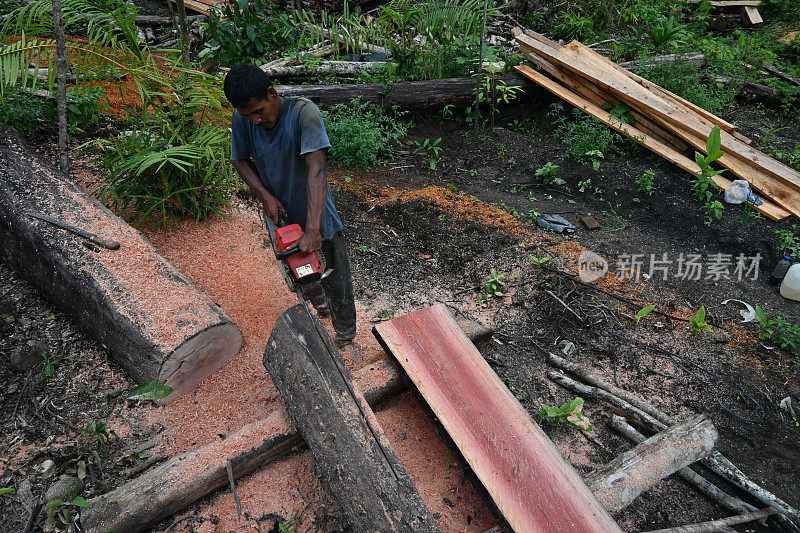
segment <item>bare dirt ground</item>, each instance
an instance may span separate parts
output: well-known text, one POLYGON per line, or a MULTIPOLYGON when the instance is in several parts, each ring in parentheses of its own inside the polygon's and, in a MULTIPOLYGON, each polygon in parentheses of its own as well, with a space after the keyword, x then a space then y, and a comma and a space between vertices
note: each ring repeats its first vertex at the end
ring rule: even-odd
MULTIPOLYGON (((599 170, 562 158, 564 146, 552 136, 551 99, 543 94, 533 105, 507 109, 497 128, 471 132, 461 123, 422 118, 392 162, 375 170, 332 169, 334 196, 346 225, 360 318, 358 340, 366 363, 383 355, 368 330, 372 323, 438 302, 493 326, 498 333, 483 355, 534 417, 543 404, 561 404, 574 396, 546 379, 545 353, 560 351, 566 339, 576 346, 570 358, 650 400, 672 416, 707 413, 720 431, 719 448, 752 478, 794 506, 800 505, 797 426, 777 405, 784 396, 800 397, 798 358, 757 342, 754 323, 740 324, 739 307, 720 303, 732 297, 798 319, 797 303, 782 299, 766 280, 777 257, 773 230, 792 227, 793 221, 741 220, 739 210, 729 206, 722 219, 707 227, 685 176, 645 151, 631 151, 617 161, 603 161, 599 170), (678 279, 673 272, 622 282, 614 277, 620 254, 665 254, 674 262, 681 253, 746 255, 763 257, 757 279, 678 279), (575 273, 577 256, 585 248, 610 260, 611 271, 598 287, 636 302, 631 305, 591 289, 549 269, 575 273), (545 232, 510 214, 532 212, 561 213, 579 228, 570 239, 545 232), (434 172, 421 157, 412 155, 413 141, 439 137, 444 150, 434 172), (478 302, 491 268, 507 276, 503 296, 478 302), (569 188, 539 185, 532 172, 551 160, 569 188), (702 305, 708 308, 712 331, 694 336, 684 320, 702 305), (632 179, 648 168, 657 172, 653 196, 637 195, 632 179), (654 314, 634 325, 631 316, 648 303, 676 319, 654 314), (578 215, 593 214, 607 231, 590 232, 579 225, 578 215), (532 118, 535 134, 521 133, 502 126, 521 118, 532 118), (603 191, 579 192, 577 183, 588 178, 603 191), (550 258, 541 269, 530 257, 550 258), (673 355, 643 346, 644 341, 673 355), (545 291, 565 302, 572 313, 545 291)), ((167 457, 229 435, 244 424, 264 416, 281 401, 260 361, 274 319, 295 301, 285 289, 263 245, 263 232, 251 207, 238 206, 228 218, 166 234, 145 230, 153 244, 235 320, 247 338, 242 352, 195 391, 162 408, 124 399, 133 384, 109 361, 100 344, 84 338, 66 314, 54 313, 18 274, 0 266, 0 485, 16 491, 0 497, 0 520, 7 531, 41 530, 45 490, 62 474, 76 475, 86 463, 86 498, 117 487, 153 459, 167 457), (102 472, 91 459, 98 441, 90 423, 109 425, 108 451, 102 450, 102 472), (27 357, 33 366, 20 372, 8 361, 27 357), (45 376, 47 358, 53 365, 52 376, 45 376)), ((230 490, 218 491, 152 531, 271 531, 290 522, 300 531, 344 531, 335 502, 315 477, 312 456, 306 450, 265 468, 237 485, 245 513, 239 522, 230 490)), ((378 411, 378 417, 443 531, 483 531, 495 523, 412 396, 405 394, 378 411)), ((669 479, 646 493, 616 518, 626 530, 651 529, 727 516, 678 480, 669 479)), ((583 474, 631 446, 608 429, 608 407, 589 400, 584 409, 596 428, 587 437, 574 428, 546 428, 560 451, 583 474)), ((766 125, 788 125, 777 141, 789 147, 800 142, 800 127, 772 112, 744 108, 728 116, 758 142, 766 125)))

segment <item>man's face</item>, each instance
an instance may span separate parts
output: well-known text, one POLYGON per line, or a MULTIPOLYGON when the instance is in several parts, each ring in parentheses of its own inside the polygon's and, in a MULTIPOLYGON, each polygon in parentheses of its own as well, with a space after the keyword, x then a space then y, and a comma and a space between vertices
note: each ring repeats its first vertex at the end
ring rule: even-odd
POLYGON ((270 87, 268 91, 266 99, 258 99, 251 97, 247 104, 243 106, 237 107, 238 112, 245 118, 256 125, 268 130, 272 129, 278 121, 281 115, 283 108, 283 103, 274 87, 270 87))

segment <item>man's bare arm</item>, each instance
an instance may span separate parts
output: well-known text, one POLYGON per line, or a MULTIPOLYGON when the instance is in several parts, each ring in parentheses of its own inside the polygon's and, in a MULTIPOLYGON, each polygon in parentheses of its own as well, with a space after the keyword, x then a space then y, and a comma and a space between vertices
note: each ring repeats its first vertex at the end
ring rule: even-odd
POLYGON ((322 239, 320 230, 322 218, 324 212, 327 195, 326 154, 325 150, 318 150, 305 155, 305 161, 308 169, 307 190, 307 203, 308 211, 304 236, 298 242, 298 247, 302 253, 310 253, 322 248, 322 239))
POLYGON ((285 212, 285 208, 264 186, 252 161, 248 160, 235 160, 233 164, 239 175, 263 203, 264 208, 267 214, 274 223, 277 224, 279 212, 285 212))

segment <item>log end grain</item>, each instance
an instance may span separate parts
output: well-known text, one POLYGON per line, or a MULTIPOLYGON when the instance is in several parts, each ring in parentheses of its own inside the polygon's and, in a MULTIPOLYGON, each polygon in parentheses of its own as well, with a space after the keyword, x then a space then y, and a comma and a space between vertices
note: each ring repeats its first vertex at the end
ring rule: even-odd
POLYGON ((215 372, 241 349, 243 338, 239 328, 232 322, 225 322, 209 327, 181 344, 170 356, 162 367, 159 380, 173 389, 172 393, 162 402, 168 403, 187 391, 191 390, 202 381, 215 372))

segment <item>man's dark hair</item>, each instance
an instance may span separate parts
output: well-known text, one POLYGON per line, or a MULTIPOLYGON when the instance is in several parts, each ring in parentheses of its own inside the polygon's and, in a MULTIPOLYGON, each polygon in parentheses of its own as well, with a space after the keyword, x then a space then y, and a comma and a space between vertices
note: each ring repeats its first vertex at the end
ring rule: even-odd
POLYGON ((267 90, 273 85, 266 73, 253 63, 241 63, 231 68, 224 80, 224 88, 225 96, 234 107, 241 107, 248 104, 251 97, 257 99, 262 100, 267 98, 267 90))

